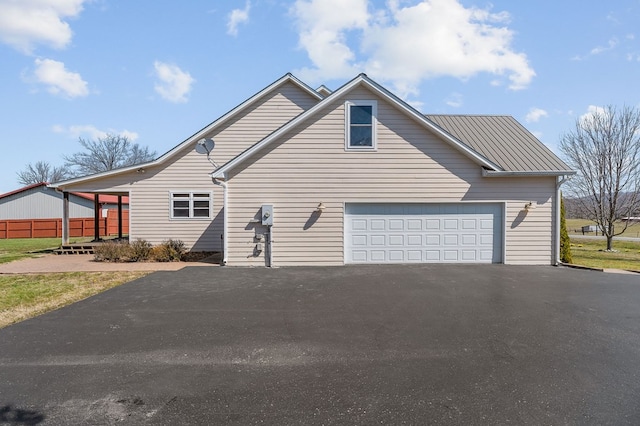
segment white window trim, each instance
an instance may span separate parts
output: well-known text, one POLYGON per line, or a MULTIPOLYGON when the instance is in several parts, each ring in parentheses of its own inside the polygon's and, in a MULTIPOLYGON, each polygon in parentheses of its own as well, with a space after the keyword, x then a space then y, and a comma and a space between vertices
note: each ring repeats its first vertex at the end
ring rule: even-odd
POLYGON ((213 216, 213 191, 185 190, 174 190, 170 191, 169 198, 169 214, 171 220, 185 220, 189 221, 200 220, 211 220, 213 216), (189 194, 189 217, 178 217, 174 216, 174 194, 189 194), (208 194, 209 198, 209 215, 205 217, 203 216, 194 217, 194 194, 208 194))
POLYGON ((351 100, 346 102, 345 103, 345 151, 377 151, 377 101, 371 100, 351 100), (372 147, 350 146, 350 116, 351 106, 372 106, 372 147))

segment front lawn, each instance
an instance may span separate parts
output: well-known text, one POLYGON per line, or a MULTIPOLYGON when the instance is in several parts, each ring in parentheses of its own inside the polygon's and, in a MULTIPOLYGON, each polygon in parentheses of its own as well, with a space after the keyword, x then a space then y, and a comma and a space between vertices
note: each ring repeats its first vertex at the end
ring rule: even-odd
POLYGON ((116 273, 98 272, 74 272, 70 273, 55 273, 31 275, 0 275, 0 328, 8 325, 70 304, 124 283, 134 280, 148 274, 150 272, 120 272, 116 273))
POLYGON ((571 248, 574 264, 597 268, 623 269, 628 270, 640 271, 640 242, 618 241, 614 238, 613 243, 614 252, 606 252, 606 241, 602 240, 582 239, 576 236, 571 236, 571 248))
MULTIPOLYGON (((60 247, 61 243, 61 238, 25 238, 21 239, 0 239, 0 263, 6 263, 28 257, 35 257, 40 253, 60 247)), ((70 240, 72 243, 84 241, 88 241, 88 238, 74 238, 70 240)))

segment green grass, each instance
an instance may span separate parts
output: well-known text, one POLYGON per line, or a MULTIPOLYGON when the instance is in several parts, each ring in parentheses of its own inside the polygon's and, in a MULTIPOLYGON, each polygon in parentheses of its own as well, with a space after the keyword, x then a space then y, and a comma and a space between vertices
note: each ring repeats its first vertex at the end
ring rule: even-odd
POLYGON ((628 270, 640 271, 640 242, 617 241, 614 237, 613 244, 614 252, 606 252, 606 240, 598 240, 582 239, 576 236, 571 236, 571 248, 574 264, 597 268, 623 269, 628 270))
MULTIPOLYGON (((138 278, 149 272, 120 272, 116 274, 103 272, 74 272, 66 273, 0 275, 0 328, 19 321, 47 312, 83 299, 113 287, 138 278)), ((60 238, 42 238, 38 239, 6 239, 0 240, 0 264, 29 257, 35 257, 41 253, 60 246, 60 238)), ((73 238, 71 242, 89 241, 89 238, 73 238)))
MULTIPOLYGON (((569 235, 582 235, 581 227, 587 225, 595 225, 595 222, 589 220, 583 219, 566 219, 567 228, 569 235)), ((630 224, 626 231, 619 236, 629 237, 640 238, 640 223, 635 222, 630 224)), ((625 225, 619 221, 616 225, 616 229, 621 229, 625 225)), ((585 235, 596 235, 592 232, 585 235)))
POLYGON ((116 274, 103 272, 73 272, 30 275, 0 275, 0 328, 8 325, 70 304, 101 292, 105 290, 141 277, 150 272, 120 272, 116 274))
MULTIPOLYGON (((5 263, 24 258, 33 257, 37 256, 40 253, 57 248, 61 245, 61 238, 39 238, 29 239, 25 238, 23 239, 0 239, 0 263, 5 263)), ((90 240, 87 238, 74 238, 69 241, 73 243, 90 240)))

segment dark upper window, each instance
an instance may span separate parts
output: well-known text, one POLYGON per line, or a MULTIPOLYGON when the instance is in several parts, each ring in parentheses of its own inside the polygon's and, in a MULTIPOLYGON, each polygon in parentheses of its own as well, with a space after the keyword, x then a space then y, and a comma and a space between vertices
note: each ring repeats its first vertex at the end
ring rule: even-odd
POLYGON ((346 122, 347 126, 346 133, 346 149, 359 150, 374 150, 376 147, 376 103, 372 101, 351 101, 346 104, 346 122))

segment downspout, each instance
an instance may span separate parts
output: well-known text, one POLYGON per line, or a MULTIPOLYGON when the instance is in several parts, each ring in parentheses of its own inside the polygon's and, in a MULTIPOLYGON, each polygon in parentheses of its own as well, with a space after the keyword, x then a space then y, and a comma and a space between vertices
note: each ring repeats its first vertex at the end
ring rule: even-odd
POLYGON ((556 221, 555 244, 555 261, 554 266, 557 266, 562 263, 560 257, 560 243, 561 237, 560 233, 561 221, 561 192, 560 188, 563 183, 569 180, 572 176, 564 175, 558 177, 556 184, 556 221))
POLYGON ((228 185, 226 182, 226 172, 224 177, 225 181, 219 180, 216 178, 212 178, 213 183, 222 187, 223 189, 223 251, 222 264, 224 267, 227 263, 228 245, 228 185))

